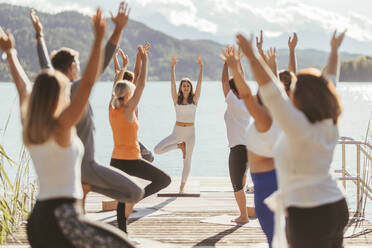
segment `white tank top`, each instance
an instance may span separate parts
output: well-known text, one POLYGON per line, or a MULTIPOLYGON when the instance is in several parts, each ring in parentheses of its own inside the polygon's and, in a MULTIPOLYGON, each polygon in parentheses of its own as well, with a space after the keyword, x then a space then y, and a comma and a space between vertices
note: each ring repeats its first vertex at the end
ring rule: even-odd
POLYGON ((255 122, 252 122, 248 128, 247 133, 247 142, 246 146, 248 150, 258 155, 271 158, 274 157, 274 146, 281 132, 281 130, 277 123, 273 121, 271 126, 270 129, 265 132, 262 133, 256 130, 255 122))
POLYGON ((65 197, 78 199, 82 198, 83 194, 81 182, 81 165, 84 148, 80 139, 74 134, 72 138, 72 144, 68 147, 62 147, 56 143, 56 141, 52 138, 43 144, 37 145, 32 145, 28 146, 28 149, 38 176, 39 186, 39 193, 37 198, 40 200, 65 197))
POLYGON ((176 104, 175 106, 176 114, 176 121, 180 122, 189 123, 194 123, 195 120, 196 106, 195 104, 180 105, 176 104))

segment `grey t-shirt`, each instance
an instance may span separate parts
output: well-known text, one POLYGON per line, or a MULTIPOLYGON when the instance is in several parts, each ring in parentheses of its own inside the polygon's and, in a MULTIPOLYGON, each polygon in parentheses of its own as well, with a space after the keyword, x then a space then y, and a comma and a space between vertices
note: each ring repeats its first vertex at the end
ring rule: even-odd
MULTIPOLYGON (((80 120, 76 126, 78 135, 84 145, 85 150, 82 162, 83 164, 94 160, 95 145, 94 142, 94 134, 95 126, 93 120, 93 112, 90 104, 88 101, 88 106, 87 104, 86 110, 80 120)), ((73 83, 71 89, 72 94, 73 96, 76 92, 81 81, 80 80, 78 81, 73 83)))
MULTIPOLYGON (((94 160, 94 132, 95 128, 93 120, 93 112, 90 104, 88 101, 88 105, 81 119, 77 125, 77 133, 79 137, 84 145, 85 151, 82 163, 88 163, 94 160)), ((52 68, 45 42, 40 43, 42 44, 37 43, 37 49, 41 68, 52 68)), ((111 42, 107 42, 105 49, 104 63, 103 67, 103 71, 107 68, 116 49, 116 45, 112 44, 111 42)), ((72 83, 71 92, 71 97, 75 94, 82 80, 80 79, 72 83)))
MULTIPOLYGON (((77 129, 77 133, 79 137, 84 145, 85 151, 82 163, 87 163, 93 161, 95 157, 94 133, 95 127, 93 120, 93 113, 92 108, 89 101, 85 112, 76 127, 77 129)), ((105 48, 105 55, 104 59, 103 72, 109 64, 114 53, 116 49, 115 45, 109 42, 108 42, 105 48)), ((81 82, 80 79, 72 84, 71 91, 71 97, 75 94, 81 82)))

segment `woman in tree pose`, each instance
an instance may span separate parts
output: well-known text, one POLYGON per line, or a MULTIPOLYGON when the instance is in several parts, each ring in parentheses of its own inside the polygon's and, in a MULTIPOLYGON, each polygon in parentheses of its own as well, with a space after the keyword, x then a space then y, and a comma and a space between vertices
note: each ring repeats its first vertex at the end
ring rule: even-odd
MULTIPOLYGON (((228 66, 225 60, 222 73, 222 86, 227 106, 224 117, 227 131, 227 136, 230 148, 229 161, 229 173, 234 192, 234 195, 240 211, 240 216, 232 221, 239 223, 248 223, 248 216, 255 216, 254 209, 250 207, 246 207, 246 196, 243 188, 246 182, 247 162, 246 133, 249 125, 251 121, 251 117, 244 104, 244 101, 240 98, 239 93, 234 81, 233 77, 229 78, 228 66)), ((244 79, 244 73, 242 69, 240 61, 239 62, 239 68, 242 76, 244 79)), ((240 59, 240 54, 238 51, 238 56, 240 59)))
MULTIPOLYGON (((93 115, 93 109, 89 101, 79 121, 76 125, 77 133, 84 146, 84 154, 81 167, 81 180, 83 184, 83 188, 84 196, 82 201, 84 210, 84 205, 85 198, 89 191, 99 193, 122 202, 137 202, 143 198, 143 189, 132 180, 124 173, 117 169, 103 165, 96 160, 95 151, 95 142, 94 135, 95 127, 93 115)), ((57 51, 53 51, 49 59, 48 51, 44 37, 43 27, 38 17, 33 10, 31 13, 31 19, 36 33, 37 47, 37 51, 40 65, 42 69, 54 69, 60 71, 69 79, 72 84, 71 89, 71 100, 79 88, 81 83, 80 72, 79 53, 71 48, 61 48, 57 51)), ((103 67, 100 74, 107 68, 118 44, 121 38, 121 35, 128 22, 130 9, 125 1, 122 1, 119 6, 118 11, 116 16, 112 16, 110 20, 114 23, 114 28, 110 37, 106 43, 104 51, 103 67)))
POLYGON ((194 93, 192 84, 190 78, 185 78, 181 79, 178 92, 176 91, 175 66, 177 62, 176 56, 172 56, 171 69, 171 93, 176 112, 176 122, 172 134, 161 141, 154 149, 156 154, 161 154, 177 148, 181 149, 183 154, 183 170, 179 193, 183 194, 186 181, 190 173, 192 152, 193 152, 195 141, 195 127, 194 127, 196 107, 200 96, 202 83, 203 67, 202 57, 199 54, 197 62, 200 66, 200 70, 195 93, 194 93))
MULTIPOLYGON (((127 80, 132 83, 136 82, 135 78, 138 77, 139 71, 140 61, 141 61, 139 53, 137 53, 136 61, 134 69, 134 73, 126 69, 129 63, 129 58, 119 46, 116 51, 115 55, 113 59, 114 60, 115 78, 115 82, 119 80, 127 80), (121 67, 117 57, 118 55, 119 53, 122 59, 123 66, 121 67)), ((150 162, 150 163, 154 161, 154 157, 150 150, 146 148, 147 147, 140 142, 139 142, 141 153, 142 158, 150 162)), ((144 48, 147 52, 150 48, 150 44, 146 43, 144 47, 144 48)), ((138 119, 138 106, 135 112, 138 119)))
MULTIPOLYGON (((114 83, 111 100, 109 106, 109 117, 114 139, 114 147, 111 160, 110 165, 130 175, 151 181, 145 188, 144 198, 151 195, 168 186, 171 181, 170 177, 162 171, 154 166, 146 160, 142 159, 138 139, 138 121, 135 112, 142 95, 147 75, 147 50, 140 46, 138 48, 140 68, 139 75, 133 80, 137 81, 133 84, 127 80, 120 80, 114 83)), ((117 219, 119 228, 125 232, 127 228, 126 222, 133 209, 134 203, 129 203, 119 202, 117 208, 117 219)))
POLYGON ((242 35, 237 35, 237 42, 250 63, 252 71, 259 86, 259 90, 263 101, 282 130, 275 148, 275 166, 277 170, 279 189, 265 201, 275 213, 275 234, 273 242, 273 247, 287 247, 286 236, 284 232, 284 216, 287 211, 287 236, 291 248, 324 247, 343 247, 343 235, 344 229, 348 222, 348 207, 344 196, 336 181, 329 173, 335 147, 339 136, 337 122, 342 110, 340 100, 335 88, 338 72, 338 50, 345 36, 345 32, 338 36, 335 32, 331 41, 331 50, 328 64, 323 75, 318 69, 310 68, 299 72, 295 86, 291 87, 290 98, 285 93, 278 80, 260 57, 256 55, 251 42, 242 35))
POLYGON ((7 55, 10 71, 18 91, 20 101, 21 119, 23 127, 23 141, 28 149, 37 173, 40 188, 36 203, 28 220, 27 227, 27 234, 31 246, 39 248, 56 247, 134 247, 119 230, 101 223, 96 223, 83 218, 79 201, 83 196, 81 180, 81 165, 84 149, 82 142, 77 136, 75 126, 84 112, 90 93, 95 82, 102 69, 102 44, 106 27, 106 23, 99 8, 93 18, 95 37, 89 60, 83 75, 80 86, 75 95, 70 102, 70 89, 71 85, 67 77, 60 72, 49 69, 41 71, 36 78, 33 88, 18 60, 13 37, 9 30, 6 35, 0 27, 0 47, 7 55))
MULTIPOLYGON (((249 125, 246 134, 246 146, 248 150, 248 164, 254 186, 254 193, 255 213, 266 236, 270 247, 272 242, 274 223, 274 219, 273 214, 264 203, 264 199, 274 192, 277 188, 276 172, 274 166, 274 145, 280 132, 278 125, 274 122, 267 108, 263 105, 259 95, 254 96, 243 78, 240 67, 240 59, 236 56, 234 47, 227 47, 224 51, 225 60, 232 72, 234 81, 237 87, 240 97, 244 102, 245 106, 250 114, 254 118, 254 122, 249 125)), ((274 66, 272 49, 268 54, 268 62, 274 66)))

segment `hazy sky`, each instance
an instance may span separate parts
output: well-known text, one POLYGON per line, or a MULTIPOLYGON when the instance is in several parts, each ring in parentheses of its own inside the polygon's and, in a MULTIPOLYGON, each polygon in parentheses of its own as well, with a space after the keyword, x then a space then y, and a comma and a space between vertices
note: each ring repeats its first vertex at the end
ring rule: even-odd
MULTIPOLYGON (((267 36, 275 37, 292 31, 323 32, 329 33, 336 29, 340 30, 348 28, 348 37, 361 42, 372 42, 372 0, 265 0, 261 1, 253 0, 128 0, 132 8, 131 17, 161 31, 177 36, 168 26, 179 27, 186 27, 190 30, 211 36, 232 36, 236 31, 250 32, 257 27, 265 29, 267 36)), ((116 0, 37 0, 0 0, 2 2, 31 7, 42 11, 54 13, 64 10, 75 10, 85 13, 91 13, 98 5, 106 11, 115 11, 120 1, 116 0)))

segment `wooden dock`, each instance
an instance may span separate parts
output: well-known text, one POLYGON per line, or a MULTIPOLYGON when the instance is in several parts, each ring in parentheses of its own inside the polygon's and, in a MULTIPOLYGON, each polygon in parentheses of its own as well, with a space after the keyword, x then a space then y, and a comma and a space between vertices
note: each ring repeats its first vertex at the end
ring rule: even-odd
MULTIPOLYGON (((190 185, 199 185, 200 197, 158 197, 154 195, 143 200, 134 207, 137 212, 133 214, 128 227, 129 237, 139 244, 138 247, 175 247, 179 248, 194 247, 258 247, 268 247, 265 236, 259 226, 258 221, 253 219, 249 224, 243 226, 235 225, 228 221, 239 214, 230 184, 229 178, 193 178, 189 180, 196 182, 190 185), (152 241, 157 242, 156 244, 145 243, 152 241)), ((346 232, 344 242, 346 248, 367 247, 372 247, 372 222, 362 221, 357 224, 353 223, 346 232)), ((109 199, 94 193, 89 193, 87 200, 87 217, 117 226, 115 211, 102 212, 102 201, 109 199)), ((27 247, 27 241, 24 225, 8 239, 7 245, 17 245, 13 247, 27 247)), ((253 193, 247 193, 247 205, 253 205, 253 193)), ((177 190, 177 182, 173 187, 177 190)))

